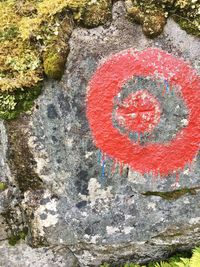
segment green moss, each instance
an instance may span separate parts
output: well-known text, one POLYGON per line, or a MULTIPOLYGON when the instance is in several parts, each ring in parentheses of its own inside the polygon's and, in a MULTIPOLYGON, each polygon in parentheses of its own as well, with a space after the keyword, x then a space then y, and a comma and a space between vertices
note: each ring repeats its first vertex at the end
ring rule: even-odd
POLYGON ((140 24, 142 24, 142 28, 145 35, 151 38, 158 36, 163 30, 164 26, 166 23, 166 16, 167 18, 165 11, 160 4, 159 4, 155 1, 138 1, 126 0, 126 4, 127 12, 130 18, 134 21, 140 24))
POLYGON ((178 189, 173 191, 167 192, 157 192, 155 191, 153 192, 149 191, 142 194, 145 196, 158 196, 166 200, 175 200, 186 194, 196 195, 194 194, 196 194, 196 190, 199 189, 200 189, 200 187, 196 187, 192 188, 188 188, 178 189))
POLYGON ((174 12, 173 17, 175 20, 180 26, 183 29, 188 33, 191 34, 198 36, 200 36, 200 4, 198 0, 176 0, 174 4, 174 12))
POLYGON ((94 2, 95 1, 90 1, 90 2, 82 11, 80 15, 80 20, 84 26, 91 28, 92 27, 97 27, 97 26, 105 24, 107 21, 111 19, 111 9, 112 5, 111 0, 101 0, 94 2))
POLYGON ((26 237, 28 233, 28 228, 24 223, 21 216, 21 212, 19 206, 15 205, 15 207, 14 209, 9 206, 7 210, 6 211, 2 213, 3 219, 4 217, 4 223, 5 225, 8 238, 8 243, 13 246, 17 244, 20 240, 25 240, 26 237))
MULTIPOLYGON (((42 57, 43 54, 47 49, 51 40, 58 45, 63 42, 67 43, 69 39, 72 30, 70 18, 67 11, 63 12, 63 9, 66 8, 67 4, 64 0, 51 1, 21 0, 8 0, 0 3, 0 15, 1 19, 0 24, 0 47, 1 51, 0 58, 0 91, 2 92, 7 91, 12 92, 18 89, 28 90, 34 86, 44 78, 44 71, 42 57), (66 26, 66 20, 69 25, 66 26), (65 23, 65 27, 63 27, 63 22, 65 23)), ((58 48, 63 51, 65 47, 68 51, 68 46, 63 46, 58 48)))
POLYGON ((15 246, 20 240, 25 240, 26 237, 28 233, 28 229, 26 226, 23 230, 18 232, 14 233, 8 237, 8 242, 11 246, 15 246))
POLYGON ((178 16, 177 14, 174 14, 173 17, 175 21, 179 24, 181 28, 187 32, 188 34, 192 34, 197 36, 200 37, 200 18, 196 20, 190 20, 186 18, 178 16))
POLYGON ((167 18, 172 15, 173 18, 178 22, 182 29, 186 30, 187 32, 195 35, 200 37, 200 12, 199 14, 200 5, 197 0, 163 0, 159 1, 153 0, 125 0, 126 7, 129 18, 134 21, 141 24, 144 34, 149 37, 156 37, 162 32, 164 27, 166 23, 167 18))
POLYGON ((0 41, 9 40, 13 40, 11 39, 16 38, 19 33, 18 28, 14 25, 10 25, 9 27, 4 29, 4 31, 0 31, 0 41))
POLYGON ((7 184, 3 182, 0 182, 0 192, 5 190, 6 188, 7 190, 7 184))
POLYGON ((144 18, 144 14, 141 9, 139 5, 135 3, 134 3, 130 0, 126 0, 126 7, 129 18, 134 22, 141 24, 143 24, 144 18))
POLYGON ((20 239, 18 236, 12 235, 14 236, 10 236, 8 239, 8 243, 12 246, 15 246, 20 239))
POLYGON ((60 25, 58 31, 58 38, 52 37, 48 40, 47 45, 46 51, 43 54, 43 61, 44 71, 47 76, 51 78, 59 80, 62 76, 64 71, 66 61, 68 53, 69 53, 69 46, 67 42, 68 39, 71 34, 72 28, 71 28, 69 20, 65 18, 60 25))
POLYGON ((153 15, 146 15, 144 19, 142 29, 145 35, 151 38, 153 38, 157 36, 162 33, 164 25, 166 24, 166 20, 165 16, 163 12, 158 13, 153 15))
POLYGON ((49 51, 45 53, 44 58, 44 70, 47 76, 54 79, 58 79, 58 80, 62 77, 65 65, 66 60, 64 56, 62 56, 62 54, 57 51, 49 51))
POLYGON ((41 88, 42 84, 40 82, 38 85, 28 90, 24 89, 18 89, 13 92, 0 92, 0 118, 3 119, 9 120, 17 118, 18 115, 22 112, 28 111, 33 105, 35 99, 39 96, 41 92, 41 88))
POLYGON ((97 26, 106 22, 111 16, 111 0, 98 0, 94 2, 93 0, 13 0, 8 0, 4 1, 0 1, 0 42, 0 92, 8 91, 12 92, 18 89, 28 90, 34 86, 40 81, 44 79, 44 73, 50 78, 60 79, 63 73, 69 49, 68 43, 73 27, 73 23, 72 18, 83 25, 90 27, 97 26))

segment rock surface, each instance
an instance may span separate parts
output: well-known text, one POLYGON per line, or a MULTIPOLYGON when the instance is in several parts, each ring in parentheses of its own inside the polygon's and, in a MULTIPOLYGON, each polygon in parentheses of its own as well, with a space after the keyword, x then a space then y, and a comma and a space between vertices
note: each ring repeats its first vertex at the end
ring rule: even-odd
MULTIPOLYGON (((117 52, 130 48, 142 50, 148 47, 156 47, 164 50, 175 56, 182 58, 199 71, 200 41, 196 38, 188 35, 177 26, 173 21, 169 20, 162 35, 154 40, 148 39, 143 35, 139 26, 133 24, 126 19, 123 2, 119 1, 113 7, 113 20, 111 24, 93 29, 76 28, 73 32, 70 41, 70 51, 67 61, 66 70, 60 83, 49 80, 45 82, 42 95, 38 99, 32 112, 23 115, 15 121, 0 123, 0 146, 2 152, 0 156, 0 180, 8 184, 8 188, 0 193, 0 206, 2 226, 0 232, 0 266, 78 266, 97 266, 104 262, 119 264, 130 260, 134 262, 143 263, 165 257, 179 250, 186 250, 200 244, 200 180, 199 176, 200 164, 200 157, 198 153, 193 165, 180 172, 178 184, 175 175, 170 175, 164 179, 158 178, 156 181, 153 175, 141 175, 127 168, 120 172, 118 165, 112 173, 113 159, 106 160, 105 175, 102 175, 102 168, 99 164, 99 152, 93 141, 86 116, 86 95, 88 83, 100 62, 117 52), (10 247, 5 240, 23 229, 28 227, 28 233, 24 241, 14 247, 10 247), (7 217, 8 211, 12 211, 14 219, 20 217, 17 225, 7 217)), ((164 128, 158 129, 158 139, 168 140, 181 127, 180 123, 188 115, 184 106, 178 117, 171 115, 169 109, 166 121, 172 121, 168 125, 168 131, 164 128)), ((181 104, 181 99, 164 100, 166 107, 181 104)))
POLYGON ((24 244, 21 244, 16 247, 8 247, 7 243, 5 242, 4 242, 0 244, 1 257, 0 267, 7 266, 16 266, 21 267, 25 266, 36 267, 62 267, 71 266, 78 267, 77 261, 76 260, 71 252, 63 246, 59 246, 51 248, 41 248, 33 249, 24 244))

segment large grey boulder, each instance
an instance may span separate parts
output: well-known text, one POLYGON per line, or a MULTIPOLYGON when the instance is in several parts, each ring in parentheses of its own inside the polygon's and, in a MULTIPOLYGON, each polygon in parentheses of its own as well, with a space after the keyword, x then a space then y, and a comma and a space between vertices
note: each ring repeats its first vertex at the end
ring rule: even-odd
MULTIPOLYGON (((124 5, 120 0, 113 7, 113 20, 111 24, 92 29, 75 28, 70 41, 70 51, 67 61, 65 73, 61 81, 57 82, 49 80, 45 82, 42 95, 38 99, 32 112, 23 115, 15 121, 7 122, 1 122, 1 148, 0 163, 1 179, 9 184, 8 188, 0 194, 0 207, 3 215, 0 221, 5 221, 1 228, 0 251, 0 266, 76 266, 77 262, 81 266, 97 266, 104 262, 119 264, 130 260, 134 262, 142 263, 165 257, 177 251, 187 250, 200 243, 200 180, 199 176, 200 164, 200 158, 198 154, 192 166, 181 170, 178 183, 174 174, 163 179, 154 177, 150 174, 142 175, 127 167, 121 173, 117 165, 112 173, 113 159, 107 159, 104 171, 99 163, 99 151, 94 143, 86 115, 86 96, 88 83, 99 64, 108 57, 116 53, 129 48, 140 50, 150 47, 156 47, 168 52, 172 55, 182 58, 199 71, 200 43, 198 39, 187 34, 176 25, 173 21, 169 20, 162 35, 154 40, 148 39, 143 35, 139 26, 128 21, 125 16, 124 5), (28 230, 27 238, 21 244, 11 248, 5 241, 8 235, 15 230, 14 223, 10 223, 5 214, 8 210, 12 210, 20 229, 27 226, 28 230), (53 247, 63 250, 60 256, 55 257, 53 247), (61 256, 62 263, 58 263, 61 256)), ((162 98, 162 103, 165 108, 166 116, 156 134, 157 141, 164 142, 169 140, 183 127, 182 123, 189 116, 188 111, 181 97, 167 97, 162 98), (173 109, 177 106, 181 107, 179 111, 173 109)), ((124 90, 129 90, 130 85, 126 84, 124 90)))

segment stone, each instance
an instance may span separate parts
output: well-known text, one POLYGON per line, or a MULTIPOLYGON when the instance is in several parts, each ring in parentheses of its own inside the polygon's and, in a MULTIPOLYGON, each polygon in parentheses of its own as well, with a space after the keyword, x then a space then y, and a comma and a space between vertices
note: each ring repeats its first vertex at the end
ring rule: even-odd
MULTIPOLYGON (((184 251, 200 244, 200 211, 198 205, 200 198, 200 183, 199 178, 200 160, 199 153, 192 164, 180 172, 178 182, 175 174, 170 174, 164 179, 151 173, 143 175, 125 166, 121 172, 118 164, 112 172, 114 160, 107 158, 104 169, 99 162, 100 152, 96 146, 91 132, 86 114, 86 105, 88 85, 94 73, 99 65, 114 54, 130 48, 140 51, 150 47, 162 49, 172 55, 183 59, 199 72, 200 68, 199 61, 199 38, 187 35, 174 21, 169 19, 162 34, 154 39, 149 39, 143 35, 141 27, 126 20, 124 3, 120 0, 113 5, 113 19, 111 25, 101 26, 94 29, 85 29, 78 27, 73 31, 70 41, 70 50, 66 64, 66 69, 61 81, 45 80, 43 92, 37 100, 31 113, 24 113, 18 120, 0 123, 1 141, 0 145, 3 151, 0 156, 0 168, 2 181, 8 181, 9 187, 1 195, 11 190, 14 197, 6 200, 7 204, 0 200, 3 209, 15 209, 14 200, 21 211, 23 220, 22 224, 29 228, 25 241, 19 241, 14 247, 10 247, 4 239, 0 241, 0 248, 1 254, 0 265, 5 266, 69 266, 98 266, 104 262, 119 265, 128 261, 140 263, 146 263, 153 260, 162 259, 178 251, 184 251), (13 183, 17 189, 11 189, 13 183)), ((167 98, 167 94, 159 97, 160 88, 158 85, 154 95, 162 104, 166 111, 166 116, 161 118, 161 126, 156 131, 152 141, 167 142, 173 138, 181 128, 187 125, 188 111, 180 95, 167 98), (174 106, 181 106, 180 110, 174 110, 174 106)), ((155 83, 144 79, 140 81, 148 88, 155 87, 155 83)), ((130 90, 136 90, 127 83, 123 86, 124 94, 130 90)), ((141 142, 148 142, 145 135, 141 142)), ((114 126, 120 128, 116 121, 114 126)))
POLYGON ((30 266, 37 267, 65 267, 69 266, 78 267, 76 259, 74 258, 72 253, 67 249, 63 246, 59 246, 51 248, 47 247, 34 249, 30 247, 23 243, 22 243, 15 247, 8 247, 7 243, 5 241, 1 243, 0 244, 0 249, 1 259, 0 266, 15 266, 22 267, 26 266, 26 267, 30 266))

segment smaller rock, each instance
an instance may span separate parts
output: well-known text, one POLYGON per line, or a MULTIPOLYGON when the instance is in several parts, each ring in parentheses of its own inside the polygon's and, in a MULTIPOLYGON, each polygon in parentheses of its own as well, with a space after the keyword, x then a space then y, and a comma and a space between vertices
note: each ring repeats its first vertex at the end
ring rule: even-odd
POLYGON ((78 267, 79 265, 77 260, 75 256, 71 253, 69 249, 61 245, 57 246, 54 246, 54 248, 48 248, 46 247, 34 249, 30 247, 23 243, 13 247, 8 247, 6 240, 5 242, 0 242, 0 251, 1 259, 0 266, 9 267, 9 266, 16 267, 48 267, 46 266, 53 267, 78 267))

